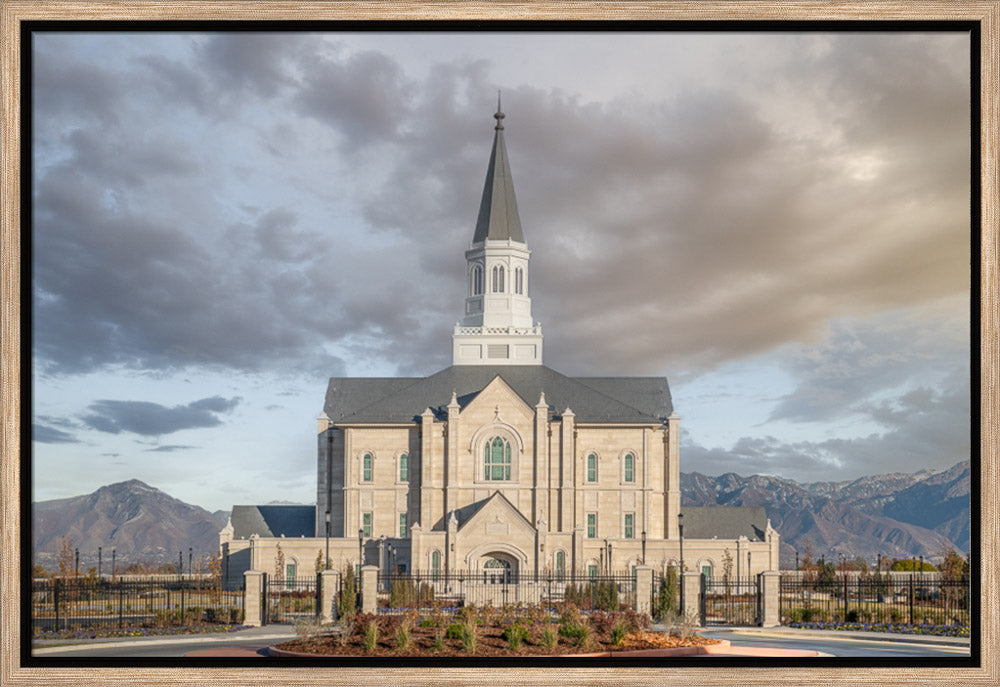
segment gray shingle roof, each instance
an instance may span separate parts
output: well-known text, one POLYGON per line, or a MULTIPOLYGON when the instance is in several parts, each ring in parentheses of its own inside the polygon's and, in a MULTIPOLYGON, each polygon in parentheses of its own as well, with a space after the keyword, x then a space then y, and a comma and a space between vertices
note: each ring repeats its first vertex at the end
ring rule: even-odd
POLYGON ((232 510, 230 518, 234 530, 233 534, 234 538, 248 538, 255 534, 261 537, 312 537, 315 533, 315 507, 306 505, 235 505, 232 510))
POLYGON ((527 405, 535 407, 543 390, 550 408, 559 414, 568 407, 574 412, 577 422, 649 423, 662 421, 672 413, 672 404, 667 379, 660 377, 627 377, 571 378, 544 366, 450 366, 426 378, 330 378, 323 411, 335 422, 419 422, 419 417, 428 406, 442 417, 454 391, 463 409, 498 375, 512 388, 527 405))
POLYGON ((497 125, 473 241, 475 243, 481 242, 488 238, 492 240, 511 240, 524 243, 514 191, 513 183, 503 135, 503 113, 498 111, 496 115, 497 125))
POLYGON ((765 507, 728 507, 714 506, 704 507, 682 506, 684 533, 685 539, 735 539, 741 536, 762 541, 764 541, 767 519, 765 507))

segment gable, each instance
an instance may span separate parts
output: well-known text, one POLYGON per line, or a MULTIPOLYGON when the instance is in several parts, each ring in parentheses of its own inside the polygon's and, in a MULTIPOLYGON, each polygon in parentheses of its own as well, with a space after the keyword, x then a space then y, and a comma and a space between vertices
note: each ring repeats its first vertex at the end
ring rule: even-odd
POLYGON ((534 535, 535 529, 524 515, 506 498, 499 492, 495 492, 492 496, 485 500, 475 512, 471 514, 466 521, 460 524, 458 531, 463 534, 480 534, 490 537, 508 537, 520 535, 534 535))
POLYGON ((510 424, 518 420, 531 422, 534 417, 534 408, 528 405, 504 380, 501 376, 497 374, 462 410, 460 416, 464 422, 470 421, 474 424, 481 425, 497 420, 510 424))

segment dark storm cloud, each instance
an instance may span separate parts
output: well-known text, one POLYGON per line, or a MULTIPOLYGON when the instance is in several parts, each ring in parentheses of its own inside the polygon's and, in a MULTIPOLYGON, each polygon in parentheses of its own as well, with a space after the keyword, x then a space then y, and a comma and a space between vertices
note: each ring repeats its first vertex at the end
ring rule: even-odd
MULTIPOLYGON (((850 479, 872 473, 875 465, 879 472, 912 472, 925 467, 944 469, 971 456, 970 400, 968 368, 956 370, 939 382, 936 388, 916 387, 877 402, 854 404, 855 412, 883 426, 885 430, 858 437, 834 438, 818 441, 790 442, 769 436, 762 438, 742 437, 730 448, 707 448, 685 438, 681 454, 686 469, 712 475, 733 472, 745 475, 759 473, 779 475, 805 482, 830 479, 850 479)), ((838 414, 831 412, 830 416, 819 416, 818 420, 827 421, 838 414)), ((873 394, 878 389, 874 386, 867 391, 873 394)))
POLYGON ((188 404, 168 407, 156 403, 141 401, 98 400, 89 406, 90 414, 80 418, 84 424, 97 431, 115 434, 126 432, 147 436, 158 436, 183 430, 218 426, 222 422, 217 415, 230 411, 239 404, 240 398, 225 399, 217 396, 198 400, 188 404))
POLYGON ((81 443, 74 435, 58 429, 36 422, 32 426, 32 440, 36 442, 57 444, 60 443, 81 443))
MULTIPOLYGON (((59 142, 59 152, 40 166, 36 194, 36 353, 48 369, 83 372, 112 364, 161 369, 207 364, 244 370, 281 367, 341 375, 344 364, 320 349, 324 342, 396 364, 403 373, 427 373, 450 359, 449 328, 461 314, 465 267, 462 251, 472 235, 493 132, 496 86, 503 86, 507 141, 526 239, 533 252, 530 286, 535 316, 546 326, 546 361, 567 373, 661 373, 669 369, 698 369, 768 351, 791 340, 816 342, 830 318, 915 304, 968 287, 968 102, 964 78, 922 43, 836 35, 825 50, 796 56, 781 77, 787 91, 807 93, 825 136, 793 135, 738 86, 727 92, 689 90, 671 99, 591 102, 558 91, 489 81, 489 62, 435 64, 420 78, 380 52, 350 53, 314 36, 200 36, 189 54, 139 56, 127 64, 79 63, 107 99, 91 103, 53 50, 36 81, 40 93, 65 84, 69 92, 51 97, 38 134, 59 142), (234 195, 233 167, 267 171, 276 191, 300 186, 301 163, 324 158, 350 176, 313 179, 317 187, 357 199, 360 214, 379 238, 369 246, 342 237, 346 228, 317 223, 294 200, 234 195), (234 151, 221 160, 199 152, 208 140, 184 139, 185 126, 164 119, 176 101, 189 103, 219 126, 254 129, 268 151, 234 151), (264 128, 249 115, 266 110, 276 117, 264 128)), ((837 398, 802 399, 781 411, 806 415, 836 406, 837 398)))

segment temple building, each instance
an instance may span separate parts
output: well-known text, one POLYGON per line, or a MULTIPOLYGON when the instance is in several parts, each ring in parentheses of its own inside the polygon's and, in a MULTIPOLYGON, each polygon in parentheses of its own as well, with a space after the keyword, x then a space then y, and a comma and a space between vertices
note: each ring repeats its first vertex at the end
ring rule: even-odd
POLYGON ((236 583, 249 568, 290 577, 312 575, 320 566, 341 569, 361 563, 399 572, 500 572, 508 579, 543 573, 582 575, 628 570, 643 563, 661 570, 684 563, 684 568, 721 576, 724 567, 741 576, 778 569, 778 536, 762 508, 681 508, 679 421, 665 377, 569 377, 543 364, 543 329, 532 317, 530 253, 522 230, 504 137, 504 114, 498 110, 479 214, 465 258, 467 278, 462 316, 453 333, 453 365, 425 378, 331 378, 318 422, 316 506, 236 506, 219 540, 228 582, 236 583))

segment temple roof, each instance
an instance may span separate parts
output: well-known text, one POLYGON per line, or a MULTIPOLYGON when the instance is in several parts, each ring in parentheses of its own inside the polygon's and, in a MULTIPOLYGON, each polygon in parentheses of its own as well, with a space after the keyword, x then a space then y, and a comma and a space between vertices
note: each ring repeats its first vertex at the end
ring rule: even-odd
POLYGON ((442 417, 446 416, 445 408, 454 392, 462 409, 497 376, 501 377, 528 406, 534 408, 543 392, 551 410, 558 414, 570 407, 578 422, 657 423, 664 421, 673 411, 668 382, 664 377, 569 377, 542 365, 520 366, 459 365, 446 368, 428 377, 418 378, 330 378, 323 412, 335 423, 416 422, 427 407, 442 417))

